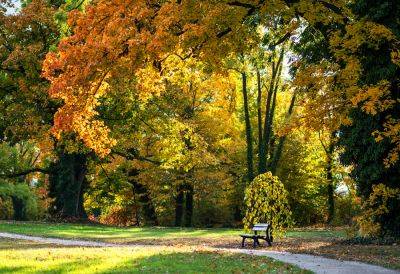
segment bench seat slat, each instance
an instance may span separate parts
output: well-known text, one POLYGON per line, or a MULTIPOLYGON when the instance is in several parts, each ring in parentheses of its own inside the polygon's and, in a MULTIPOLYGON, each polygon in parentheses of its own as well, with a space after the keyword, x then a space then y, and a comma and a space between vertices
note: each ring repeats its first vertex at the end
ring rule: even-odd
POLYGON ((252 230, 255 231, 265 231, 269 228, 267 227, 253 227, 252 230))

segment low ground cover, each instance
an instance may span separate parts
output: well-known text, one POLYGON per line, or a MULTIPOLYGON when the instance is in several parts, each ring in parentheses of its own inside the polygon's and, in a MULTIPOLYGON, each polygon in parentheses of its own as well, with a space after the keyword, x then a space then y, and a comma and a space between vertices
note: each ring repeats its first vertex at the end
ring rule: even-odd
POLYGON ((36 243, 28 241, 0 239, 0 273, 128 273, 242 273, 251 271, 255 273, 311 273, 291 265, 273 260, 268 258, 237 254, 212 252, 200 249, 185 247, 177 247, 160 249, 155 247, 125 247, 99 248, 65 247, 54 245, 36 243))

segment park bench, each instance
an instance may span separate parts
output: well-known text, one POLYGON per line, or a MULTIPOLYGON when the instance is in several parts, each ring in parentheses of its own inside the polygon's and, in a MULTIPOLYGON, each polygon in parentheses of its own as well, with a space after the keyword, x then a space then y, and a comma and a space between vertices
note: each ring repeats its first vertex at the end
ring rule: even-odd
POLYGON ((272 244, 273 239, 272 234, 272 226, 266 223, 258 223, 253 226, 252 231, 255 233, 251 234, 241 234, 242 240, 242 247, 244 247, 245 241, 247 239, 252 239, 253 241, 253 246, 254 248, 260 245, 259 239, 264 240, 269 244, 267 245, 271 246, 272 244), (265 235, 260 233, 262 233, 265 232, 265 235))

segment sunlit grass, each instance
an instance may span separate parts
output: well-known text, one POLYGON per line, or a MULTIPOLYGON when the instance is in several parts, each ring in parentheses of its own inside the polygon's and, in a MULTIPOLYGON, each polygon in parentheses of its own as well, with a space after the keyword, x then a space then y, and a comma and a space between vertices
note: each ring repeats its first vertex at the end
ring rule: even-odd
POLYGON ((229 236, 236 236, 242 231, 237 229, 202 229, 180 228, 148 227, 138 228, 140 227, 124 228, 96 225, 70 224, 36 223, 10 222, 0 222, 0 232, 7 232, 38 236, 72 238, 107 240, 123 240, 127 241, 159 238, 170 239, 186 237, 201 238, 215 238, 229 236))
MULTIPOLYGON (((169 240, 187 238, 208 239, 220 239, 237 238, 243 231, 239 229, 226 229, 222 228, 204 229, 180 228, 148 227, 139 227, 124 228, 96 225, 70 224, 42 223, 4 222, 0 222, 0 232, 4 232, 17 233, 37 236, 82 239, 88 239, 109 242, 118 242, 118 243, 139 241, 144 240, 169 240)), ((292 230, 287 233, 287 237, 304 238, 344 237, 345 233, 341 230, 330 230, 308 229, 306 230, 292 230)))
POLYGON ((104 248, 58 247, 53 245, 33 243, 28 241, 20 241, 0 239, 0 273, 247 273, 309 273, 298 268, 287 264, 262 257, 225 253, 216 253, 185 248, 155 248, 148 247, 144 248, 122 247, 104 248))

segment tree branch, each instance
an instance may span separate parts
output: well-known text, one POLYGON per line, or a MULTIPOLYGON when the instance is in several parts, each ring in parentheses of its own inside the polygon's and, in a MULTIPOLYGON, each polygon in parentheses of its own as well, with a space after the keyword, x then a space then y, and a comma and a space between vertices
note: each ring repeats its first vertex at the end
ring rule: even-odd
POLYGON ((158 165, 162 163, 159 161, 153 160, 146 157, 141 156, 136 152, 131 150, 126 153, 119 151, 112 150, 112 153, 118 155, 127 159, 128 160, 134 160, 145 161, 158 165))
POLYGON ((0 174, 0 177, 3 178, 14 178, 22 176, 25 176, 32 173, 39 172, 45 174, 50 174, 51 172, 51 171, 47 169, 37 168, 33 168, 31 169, 14 173, 6 174, 0 174))

